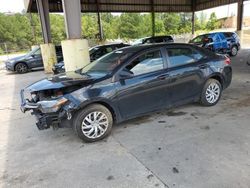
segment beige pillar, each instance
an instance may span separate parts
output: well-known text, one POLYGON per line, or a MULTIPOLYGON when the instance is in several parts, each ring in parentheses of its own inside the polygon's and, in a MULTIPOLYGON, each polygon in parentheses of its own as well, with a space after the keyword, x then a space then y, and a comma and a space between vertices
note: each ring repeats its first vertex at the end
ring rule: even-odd
POLYGON ((88 41, 85 39, 72 39, 68 40, 65 40, 61 42, 62 46, 64 61, 65 67, 65 72, 74 71, 81 68, 90 63, 89 50, 88 45, 88 41))
POLYGON ((243 30, 239 30, 241 31, 236 31, 236 32, 238 35, 240 39, 241 48, 242 47, 244 47, 244 42, 243 37, 244 39, 244 34, 243 30))
POLYGON ((53 73, 52 68, 54 65, 55 64, 57 63, 57 59, 56 54, 55 45, 51 43, 47 43, 49 44, 42 44, 40 45, 41 49, 41 51, 44 67, 45 73, 53 73))

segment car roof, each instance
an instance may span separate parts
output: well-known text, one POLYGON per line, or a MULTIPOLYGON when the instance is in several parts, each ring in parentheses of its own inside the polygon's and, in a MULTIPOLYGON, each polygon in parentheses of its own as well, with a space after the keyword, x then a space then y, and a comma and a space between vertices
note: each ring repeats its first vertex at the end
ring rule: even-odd
POLYGON ((110 44, 106 44, 93 46, 93 48, 96 47, 106 47, 111 46, 124 45, 128 45, 130 44, 120 43, 112 43, 110 44))
POLYGON ((172 36, 170 35, 163 35, 161 36, 154 36, 142 38, 140 38, 145 40, 146 39, 161 38, 167 38, 171 37, 172 39, 172 36))
POLYGON ((134 52, 135 53, 145 50, 149 49, 149 50, 151 49, 165 47, 192 47, 196 48, 196 46, 192 44, 182 43, 157 43, 153 44, 150 44, 138 45, 125 47, 117 50, 115 51, 122 51, 126 53, 134 52))

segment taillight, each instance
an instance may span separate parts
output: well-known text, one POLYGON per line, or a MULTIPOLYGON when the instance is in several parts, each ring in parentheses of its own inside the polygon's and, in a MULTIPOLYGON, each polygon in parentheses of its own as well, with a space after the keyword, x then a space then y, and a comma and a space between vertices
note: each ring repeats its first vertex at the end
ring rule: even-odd
POLYGON ((230 63, 231 65, 231 61, 229 57, 226 57, 225 62, 224 60, 225 64, 229 65, 230 63))

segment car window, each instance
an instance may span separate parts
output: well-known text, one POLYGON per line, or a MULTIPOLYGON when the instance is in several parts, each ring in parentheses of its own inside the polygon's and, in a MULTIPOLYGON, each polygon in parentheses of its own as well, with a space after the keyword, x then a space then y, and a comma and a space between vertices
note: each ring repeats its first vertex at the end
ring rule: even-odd
POLYGON ((223 33, 225 37, 229 38, 233 36, 233 33, 228 32, 224 32, 226 33, 223 33))
POLYGON ((107 47, 106 49, 106 53, 109 53, 113 51, 112 47, 107 47))
POLYGON ((187 64, 193 63, 199 60, 203 57, 199 52, 190 48, 172 48, 168 49, 167 49, 169 64, 169 68, 175 67, 187 64))
POLYGON ((146 39, 144 42, 144 43, 149 44, 150 43, 154 43, 154 41, 151 37, 150 39, 146 39))
POLYGON ((156 43, 160 43, 164 42, 164 39, 159 37, 160 38, 154 38, 154 42, 156 43))
POLYGON ((198 36, 192 40, 192 42, 197 43, 203 43, 205 39, 209 37, 209 35, 201 35, 199 36, 198 36))
POLYGON ((161 54, 160 50, 156 50, 158 51, 149 52, 145 53, 146 54, 141 55, 131 62, 126 68, 126 69, 131 71, 134 75, 139 75, 147 73, 152 72, 163 69, 164 65, 163 59, 161 54))
POLYGON ((34 51, 34 55, 41 55, 41 49, 39 48, 35 53, 34 51))

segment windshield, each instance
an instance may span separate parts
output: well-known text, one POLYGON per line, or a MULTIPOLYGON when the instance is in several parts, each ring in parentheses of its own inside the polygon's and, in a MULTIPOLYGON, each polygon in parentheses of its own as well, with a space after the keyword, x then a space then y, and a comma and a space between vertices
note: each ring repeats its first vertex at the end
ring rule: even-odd
POLYGON ((35 47, 35 48, 26 54, 26 56, 29 56, 33 54, 41 48, 39 47, 35 47))
POLYGON ((106 75, 107 74, 111 72, 117 67, 126 59, 132 54, 130 53, 125 53, 124 51, 118 50, 119 51, 114 51, 106 55, 91 63, 87 65, 83 68, 81 69, 81 73, 91 75, 89 74, 101 73, 106 75))
POLYGON ((208 38, 208 35, 202 35, 198 36, 191 41, 194 43, 203 43, 206 38, 208 38))

